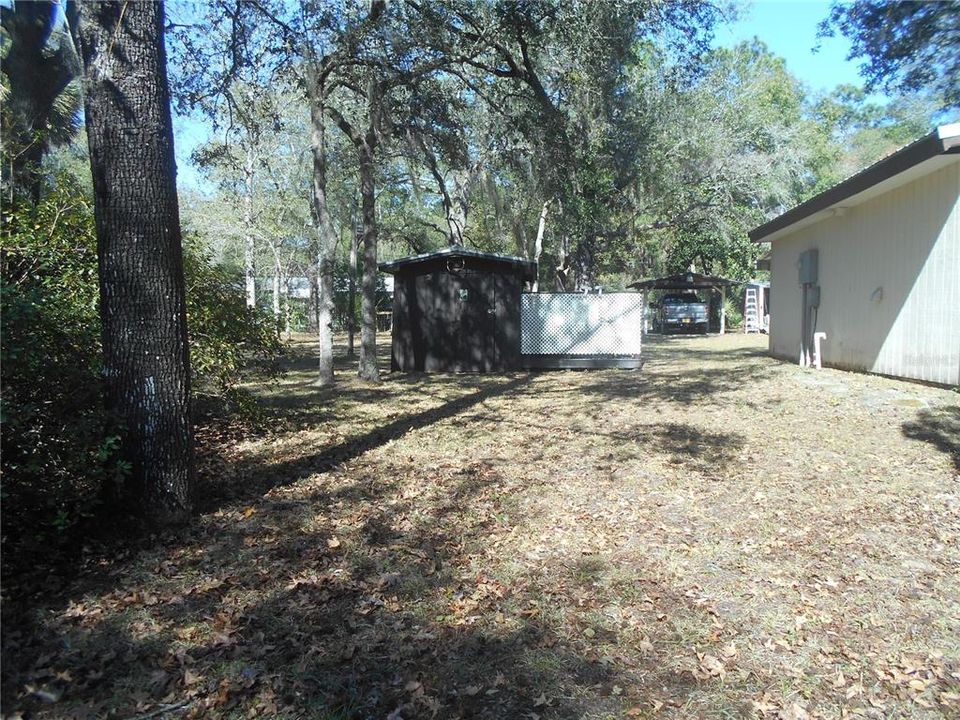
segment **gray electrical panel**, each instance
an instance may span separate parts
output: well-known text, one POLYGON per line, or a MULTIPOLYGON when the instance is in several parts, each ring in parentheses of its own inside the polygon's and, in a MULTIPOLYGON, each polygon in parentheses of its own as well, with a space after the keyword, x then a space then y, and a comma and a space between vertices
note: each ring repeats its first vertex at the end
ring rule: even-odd
POLYGON ((799 280, 800 284, 816 284, 818 279, 818 250, 814 248, 801 253, 799 260, 799 280))

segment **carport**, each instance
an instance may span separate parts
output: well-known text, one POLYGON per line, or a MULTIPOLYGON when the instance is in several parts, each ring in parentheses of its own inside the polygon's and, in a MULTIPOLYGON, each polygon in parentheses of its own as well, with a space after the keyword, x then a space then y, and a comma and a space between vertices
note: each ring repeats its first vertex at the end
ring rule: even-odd
POLYGON ((741 284, 737 281, 725 278, 692 272, 687 272, 668 276, 636 281, 626 287, 642 291, 643 295, 643 303, 645 310, 647 306, 647 295, 650 290, 719 290, 721 295, 720 316, 720 326, 719 331, 721 335, 725 333, 725 310, 726 288, 741 284))

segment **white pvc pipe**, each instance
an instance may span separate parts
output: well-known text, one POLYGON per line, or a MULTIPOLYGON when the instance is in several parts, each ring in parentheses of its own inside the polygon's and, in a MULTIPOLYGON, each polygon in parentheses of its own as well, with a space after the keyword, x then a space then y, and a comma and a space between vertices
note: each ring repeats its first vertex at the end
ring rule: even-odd
POLYGON ((821 341, 826 339, 826 332, 814 332, 814 365, 817 369, 821 369, 821 341))

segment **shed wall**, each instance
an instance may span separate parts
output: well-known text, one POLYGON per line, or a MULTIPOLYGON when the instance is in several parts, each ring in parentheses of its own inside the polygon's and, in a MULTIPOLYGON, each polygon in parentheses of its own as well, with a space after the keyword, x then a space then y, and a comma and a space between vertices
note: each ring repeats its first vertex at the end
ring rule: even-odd
POLYGON ((846 211, 844 215, 823 220, 772 242, 771 259, 770 350, 773 355, 797 359, 801 337, 801 294, 797 264, 800 253, 813 247, 819 250, 819 284, 822 292, 815 330, 828 333, 823 348, 823 360, 828 365, 947 384, 960 384, 960 181, 960 161, 954 163, 846 211), (877 289, 882 287, 882 299, 877 298, 877 289))
POLYGON ((451 273, 445 260, 418 263, 395 273, 392 342, 392 368, 401 371, 489 372, 519 367, 520 339, 519 305, 523 281, 519 272, 469 257, 463 267, 451 273))

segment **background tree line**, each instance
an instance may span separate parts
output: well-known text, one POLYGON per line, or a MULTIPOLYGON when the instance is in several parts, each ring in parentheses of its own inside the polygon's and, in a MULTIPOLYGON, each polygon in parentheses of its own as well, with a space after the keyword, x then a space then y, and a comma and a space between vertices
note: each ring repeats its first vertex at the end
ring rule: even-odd
MULTIPOLYGON (((275 111, 251 124, 282 126, 299 152, 299 171, 284 176, 294 184, 284 194, 264 178, 259 195, 265 205, 286 197, 301 204, 286 233, 302 252, 294 265, 314 278, 326 277, 320 266, 346 268, 355 227, 361 224, 368 255, 376 238, 380 259, 457 244, 540 259, 542 286, 575 291, 598 284, 617 289, 636 277, 689 266, 742 278, 751 275, 759 249, 746 240, 746 230, 927 131, 949 100, 937 85, 883 105, 870 102, 864 89, 839 86, 832 94, 810 93, 760 41, 711 50, 712 28, 724 18, 716 6, 654 2, 586 3, 496 3, 482 2, 318 4, 223 0, 203 7, 183 6, 173 31, 181 110, 234 133, 246 132, 245 88, 256 84, 262 107, 293 109, 293 117, 275 111)), ((223 214, 238 218, 237 202, 225 193, 223 214)), ((264 242, 262 267, 268 267, 274 251, 264 242)), ((239 186, 239 164, 228 177, 239 186)))
POLYGON ((69 536, 68 529, 112 500, 155 517, 188 514, 193 491, 190 430, 191 392, 220 400, 216 413, 256 411, 239 386, 248 373, 275 369, 283 332, 298 322, 288 296, 291 283, 305 277, 311 293, 305 320, 318 332, 318 383, 332 384, 335 307, 352 281, 361 291, 359 375, 376 381, 377 261, 454 244, 520 255, 540 262, 539 287, 578 291, 598 284, 616 290, 637 277, 689 267, 743 279, 753 274, 758 252, 745 231, 925 132, 956 103, 957 4, 859 2, 835 7, 822 32, 844 32, 868 63, 868 89, 884 87, 894 98, 881 106, 856 86, 813 94, 759 40, 717 50, 710 42, 726 11, 712 4, 654 0, 591 2, 456 0, 330 3, 317 0, 213 0, 125 13, 123 3, 16 3, 3 10, 3 347, 4 545, 69 536), (170 102, 185 120, 212 132, 191 158, 204 175, 206 188, 174 194, 170 102), (182 440, 163 449, 180 459, 153 461, 161 418, 182 440), (909 51, 937 50, 923 74, 902 58, 909 51), (166 374, 171 403, 161 412, 155 381, 166 374), (179 472, 185 486, 168 498, 155 494, 179 472), (897 42, 876 40, 886 22, 898 28, 897 42), (154 134, 126 136, 146 117, 154 134), (155 357, 158 366, 128 361, 132 353, 155 357), (103 78, 97 61, 114 67, 115 77, 103 78), (128 103, 133 121, 118 110, 118 97, 128 103), (108 32, 130 45, 105 43, 108 32), (158 319, 183 316, 169 327, 158 319))

